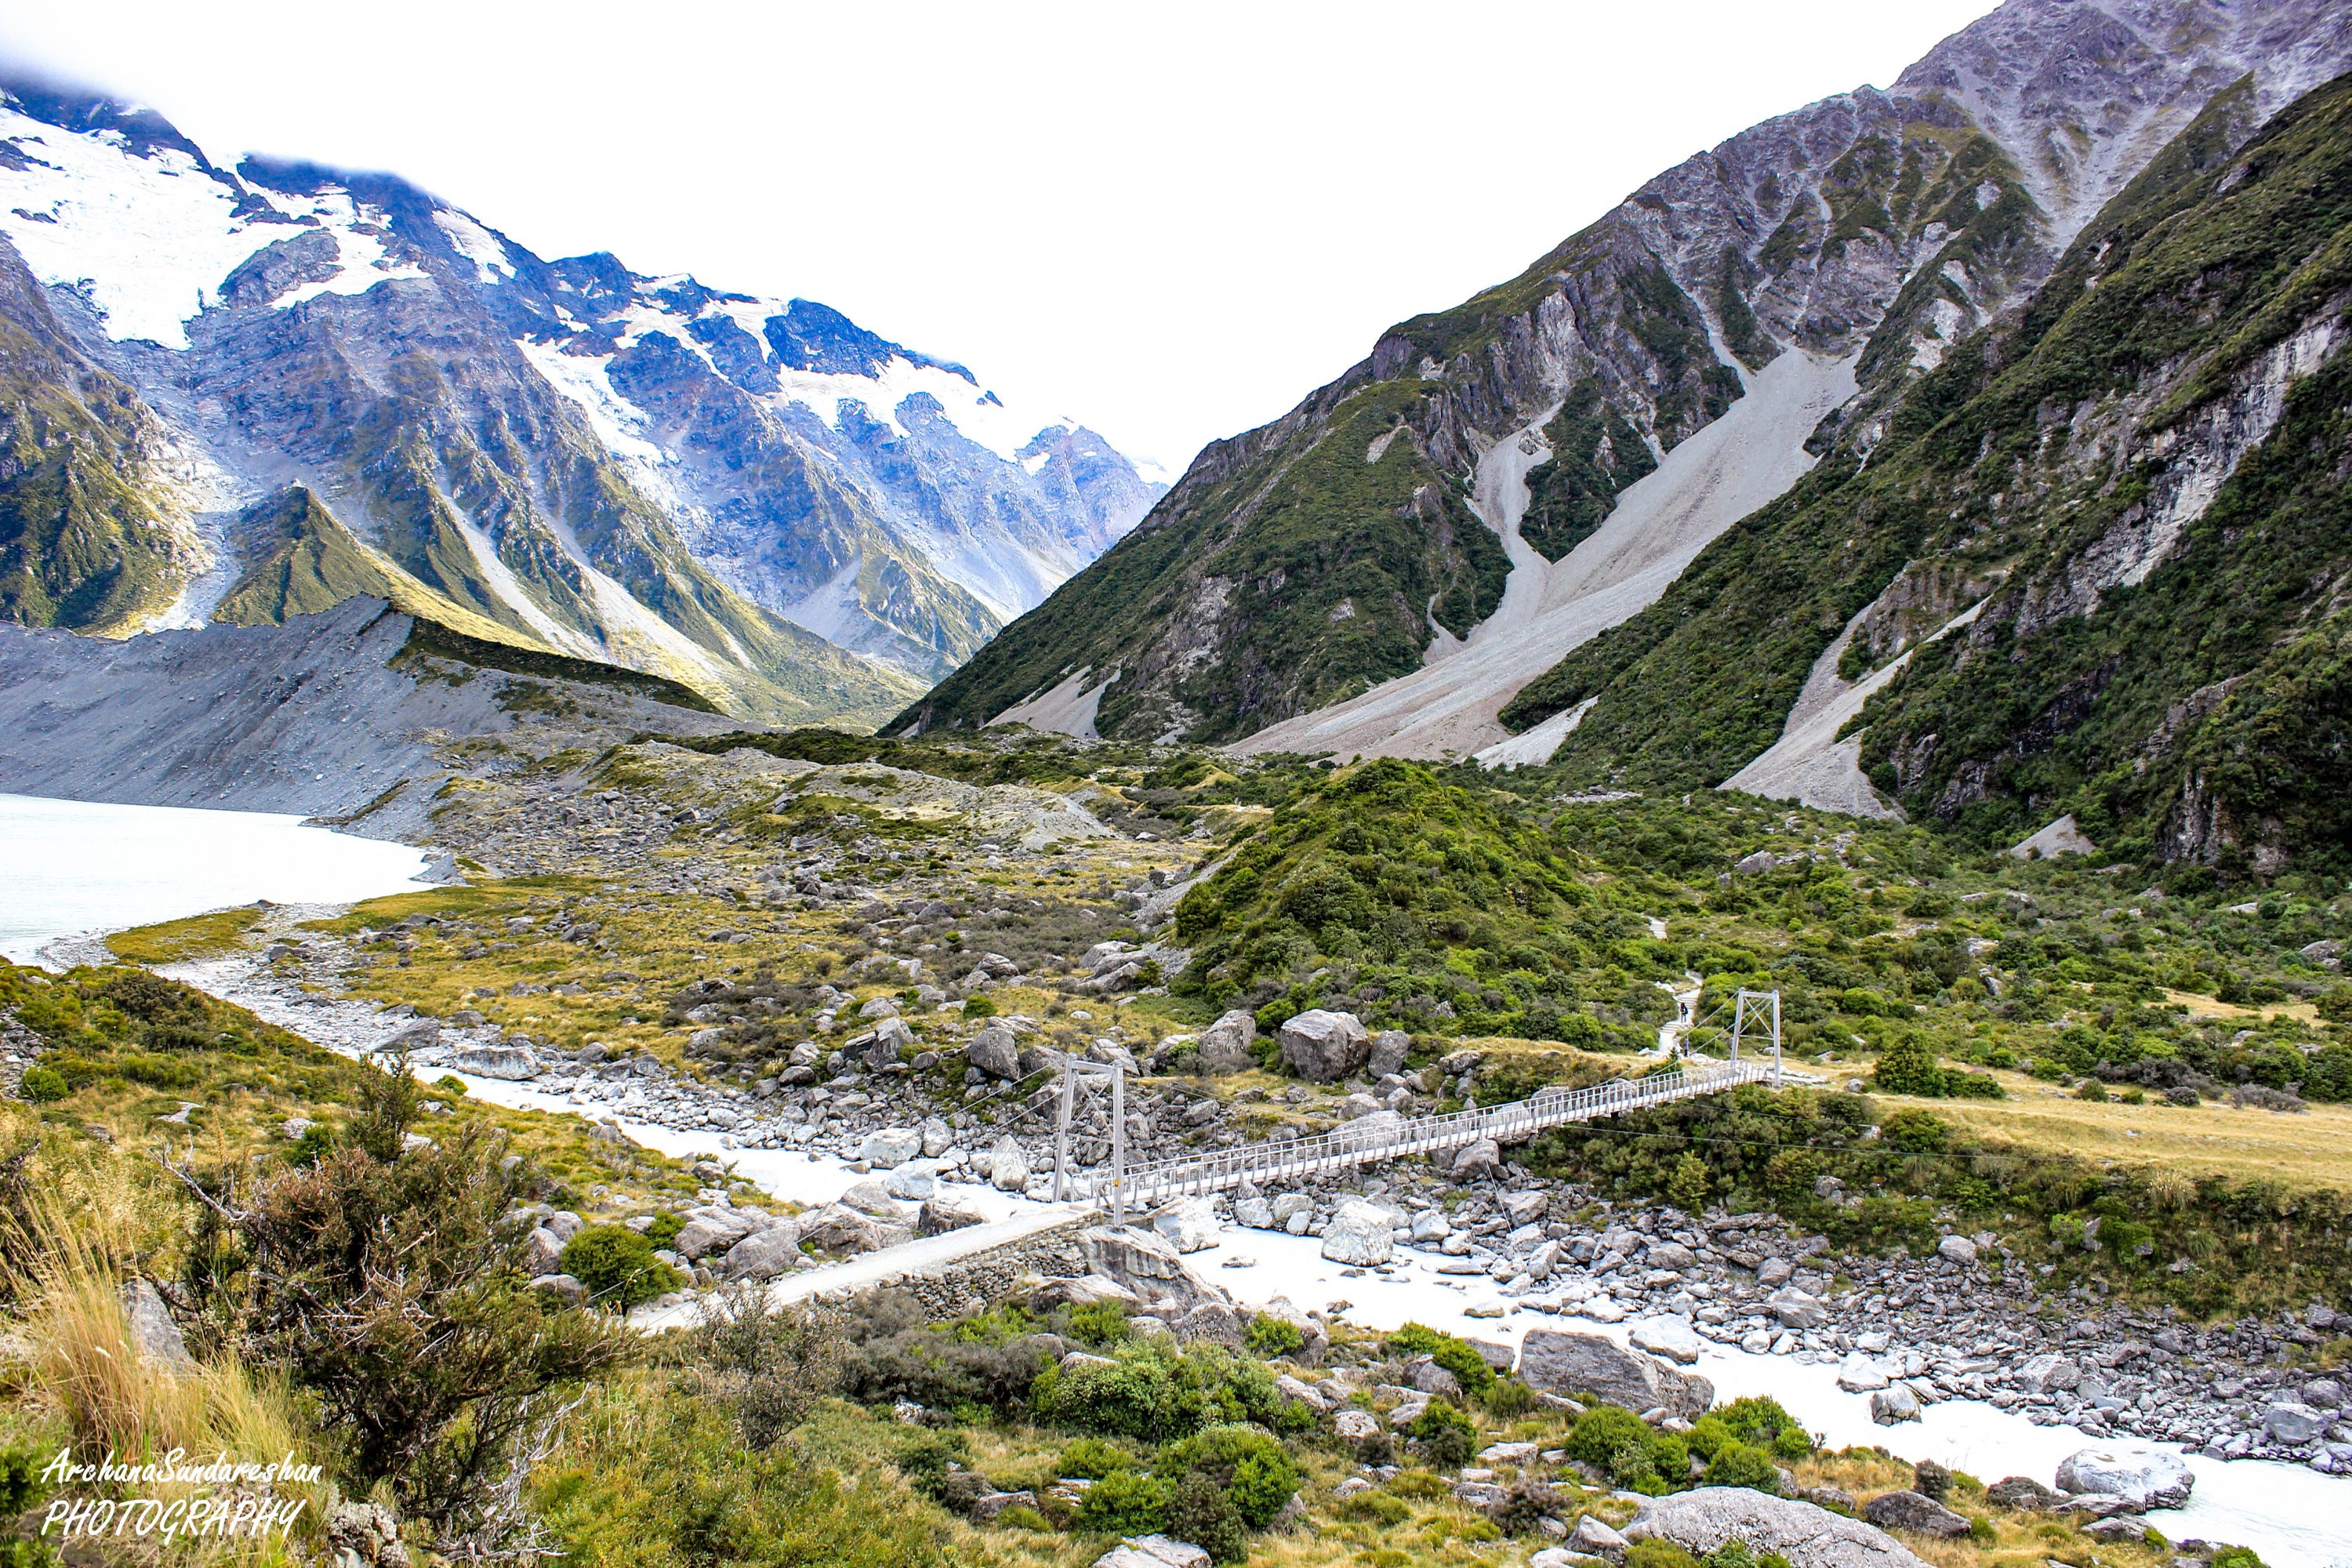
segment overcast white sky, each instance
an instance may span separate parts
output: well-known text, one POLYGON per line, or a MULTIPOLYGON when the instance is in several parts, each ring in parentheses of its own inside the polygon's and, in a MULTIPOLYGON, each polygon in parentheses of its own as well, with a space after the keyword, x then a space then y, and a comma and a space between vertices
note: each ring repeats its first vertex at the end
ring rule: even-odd
POLYGON ((1885 86, 1937 39, 1992 7, 1992 0, 994 0, 646 5, 408 0, 392 6, 186 0, 40 0, 0 13, 0 59, 152 103, 224 163, 250 150, 401 174, 546 257, 606 248, 640 272, 690 271, 715 287, 824 300, 882 335, 964 363, 1017 408, 1079 416, 1128 449, 1180 468, 1202 442, 1269 420, 1363 355, 1384 326, 1507 278, 1660 170, 1762 118, 1865 82, 1885 86))

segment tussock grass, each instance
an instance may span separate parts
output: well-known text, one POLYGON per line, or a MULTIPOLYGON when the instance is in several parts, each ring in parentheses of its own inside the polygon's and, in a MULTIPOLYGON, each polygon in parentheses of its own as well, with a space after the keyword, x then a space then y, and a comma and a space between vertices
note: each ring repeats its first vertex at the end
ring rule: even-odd
POLYGON ((2346 1182, 2345 1149, 2352 1149, 2352 1106, 2313 1103, 2305 1113, 2284 1114, 2212 1100, 2197 1107, 2087 1102, 2049 1093, 2048 1086, 2013 1078, 2011 1100, 1928 1102, 1936 1114, 1976 1134, 2101 1162, 2161 1167, 2184 1176, 2221 1175, 2235 1181, 2269 1180, 2304 1190, 2342 1189, 2346 1182))
MULTIPOLYGON (((124 1157, 102 1160, 81 1183, 36 1193, 12 1223, 11 1250, 19 1260, 16 1287, 25 1315, 22 1403, 64 1429, 82 1463, 110 1453, 122 1462, 152 1462, 179 1449, 194 1463, 224 1453, 233 1460, 265 1463, 292 1456, 298 1462, 324 1465, 323 1439, 284 1380, 226 1358, 176 1370, 144 1352, 133 1332, 124 1294, 137 1221, 124 1201, 79 1207, 75 1197, 132 1199, 137 1184, 124 1157)), ((333 1488, 278 1481, 272 1494, 303 1502, 289 1539, 276 1536, 133 1547, 218 1563, 270 1568, 308 1556, 320 1535, 333 1488)), ((167 1482, 141 1486, 137 1493, 170 1500, 209 1494, 211 1488, 167 1482)), ((152 1193, 138 1205, 152 1209, 152 1193)))

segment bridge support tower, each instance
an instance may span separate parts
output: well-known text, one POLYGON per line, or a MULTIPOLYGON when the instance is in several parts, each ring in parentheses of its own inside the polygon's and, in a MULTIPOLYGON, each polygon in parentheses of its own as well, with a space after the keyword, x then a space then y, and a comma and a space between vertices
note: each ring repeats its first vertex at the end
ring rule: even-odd
POLYGON ((1769 1033, 1772 1061, 1770 1081, 1774 1088, 1781 1087, 1781 1060, 1782 1042, 1780 991, 1752 991, 1743 987, 1737 993, 1729 1048, 1730 1060, 1738 1062, 1744 1032, 1751 1023, 1769 1033))

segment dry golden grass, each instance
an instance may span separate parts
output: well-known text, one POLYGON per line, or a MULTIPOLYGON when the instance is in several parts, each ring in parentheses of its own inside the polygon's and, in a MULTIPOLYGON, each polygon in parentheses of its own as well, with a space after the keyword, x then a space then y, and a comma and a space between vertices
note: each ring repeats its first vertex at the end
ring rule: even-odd
MULTIPOLYGON (((1973 1536, 1948 1541, 1901 1533, 1902 1543, 1937 1568, 2043 1568, 2044 1563, 2099 1564, 2101 1568, 2151 1568, 2168 1560, 2170 1552, 2148 1545, 2094 1542, 2074 1521, 2039 1513, 2009 1511, 1988 1504, 1983 1494, 1983 1482, 2002 1478, 1960 1478, 1946 1504, 1989 1528, 1990 1539, 1973 1536)), ((1914 1468, 1878 1450, 1853 1448, 1811 1456, 1791 1467, 1801 1487, 1835 1486, 1862 1504, 1885 1492, 1909 1489, 1915 1482, 1914 1468)))
MULTIPOLYGON (((145 1355, 133 1334, 123 1292, 130 1227, 111 1205, 90 1214, 51 1187, 34 1199, 17 1240, 19 1253, 33 1259, 30 1275, 16 1282, 25 1308, 26 1381, 17 1393, 30 1413, 63 1427, 84 1463, 110 1453, 124 1462, 151 1462, 181 1449, 194 1461, 226 1453, 232 1460, 268 1463, 291 1455, 300 1463, 323 1463, 319 1434, 299 1416, 298 1405, 284 1383, 225 1359, 179 1371, 145 1355)), ((319 1537, 331 1485, 282 1481, 272 1486, 273 1496, 303 1502, 289 1540, 273 1536, 152 1545, 150 1550, 211 1563, 271 1568, 304 1557, 319 1537)), ((137 1494, 171 1501, 215 1490, 184 1482, 142 1484, 137 1494)), ((127 1161, 119 1155, 103 1163, 128 1190, 127 1161)), ((96 1182, 87 1178, 79 1184, 86 1196, 96 1182)), ((134 1559, 147 1542, 131 1543, 134 1559)))
POLYGON ((2313 1104, 2304 1113, 2287 1114, 2212 1101, 2193 1108, 2080 1100, 2021 1075, 2002 1074, 2010 1100, 1916 1101, 1919 1106, 1977 1134, 2102 1163, 2158 1167, 2186 1176, 2219 1175, 2240 1181, 2264 1177, 2301 1189, 2342 1188, 2352 1184, 2352 1168, 2344 1152, 2352 1147, 2352 1106, 2313 1104))
POLYGON ((178 963, 234 952, 246 945, 248 934, 263 922, 263 911, 249 905, 120 932, 105 939, 105 945, 124 962, 151 966, 178 963))
POLYGON ((2308 1002, 2257 1006, 2245 1006, 2221 1002, 2208 996, 2168 989, 2163 994, 2168 1004, 2184 1010, 2191 1016, 2200 1018, 2259 1020, 2284 1016, 2307 1024, 2317 1024, 2318 1018, 2315 1005, 2308 1002))

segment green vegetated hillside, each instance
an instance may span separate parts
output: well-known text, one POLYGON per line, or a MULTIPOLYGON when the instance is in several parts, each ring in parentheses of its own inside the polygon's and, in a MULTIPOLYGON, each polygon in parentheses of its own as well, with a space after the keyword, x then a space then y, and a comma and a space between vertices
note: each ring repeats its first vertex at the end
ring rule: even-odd
POLYGON ((1134 533, 1002 635, 898 721, 902 729, 977 724, 1081 671, 1105 690, 1096 721, 1100 733, 1216 742, 1235 739, 1415 668, 1439 627, 1458 637, 1497 604, 1507 564, 1496 535, 1462 501, 1480 453, 1523 426, 1538 426, 1556 455, 1532 470, 1522 537, 1556 561, 1601 524, 1622 491, 1742 395, 1737 362, 1758 369, 1789 348, 1843 355, 1877 329, 1900 350, 1864 363, 1870 385, 1900 382, 1915 337, 1940 338, 1939 321, 1974 321, 2049 259, 2043 219, 2006 153, 1940 96, 1890 98, 1865 90, 1771 121, 1667 173, 1511 279, 1449 310, 1410 318, 1381 335, 1370 357, 1276 423, 1212 447, 1134 533), (1727 237, 1693 261, 1687 232, 1701 227, 1727 237))
POLYGON ((2352 81, 2313 92, 2241 147, 2244 93, 2224 94, 2089 226, 2022 313, 1960 343, 1874 421, 1853 420, 1812 476, 1718 541, 1654 608, 1577 652, 1521 694, 1504 717, 1521 729, 1591 696, 1600 700, 1556 760, 1569 779, 1713 784, 1769 746, 1813 662, 1857 612, 1872 607, 1842 668, 1853 678, 1908 652, 1909 665, 1864 712, 1864 761, 1874 782, 1908 809, 1983 838, 2016 836, 2072 809, 2092 837, 2120 852, 2268 872, 2298 856, 2337 857, 2351 836, 2345 581, 2352 561, 2352 371, 2335 354, 2352 276, 2352 81), (1926 636, 1983 596, 1974 626, 1937 641, 1926 636))
POLYGON ((1245 437, 1202 461, 1129 538, 1065 584, 901 717, 900 725, 977 724, 1085 669, 1091 686, 1122 674, 1102 701, 1097 724, 1103 733, 1228 740, 1417 667, 1433 622, 1460 636, 1496 607, 1508 567, 1498 540, 1470 509, 1462 479, 1425 452, 1421 433, 1445 391, 1404 378, 1336 392, 1330 410, 1271 440, 1245 437))
POLYGON ((171 603, 185 577, 187 548, 151 454, 161 437, 135 392, 84 357, 56 321, 44 295, 12 251, 0 246, 0 618, 25 625, 102 634, 128 632, 171 603))

